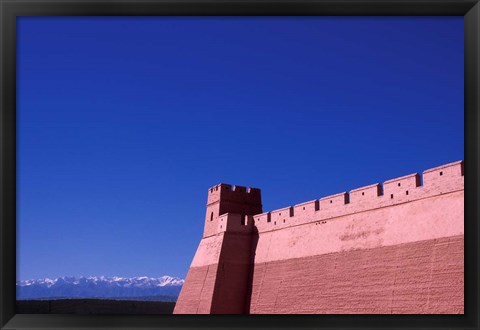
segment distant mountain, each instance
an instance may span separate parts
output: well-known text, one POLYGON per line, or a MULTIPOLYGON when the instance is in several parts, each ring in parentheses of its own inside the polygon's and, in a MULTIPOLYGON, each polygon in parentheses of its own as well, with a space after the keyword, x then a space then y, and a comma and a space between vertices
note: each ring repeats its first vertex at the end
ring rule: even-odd
POLYGON ((44 299, 79 298, 98 298, 121 299, 128 299, 141 300, 141 296, 148 300, 163 300, 163 297, 170 297, 169 301, 176 300, 179 294, 184 281, 183 279, 169 276, 163 276, 158 278, 142 277, 125 278, 119 277, 92 276, 94 277, 62 277, 54 279, 43 279, 20 281, 16 282, 17 300, 44 299), (151 297, 159 297, 155 299, 151 297))

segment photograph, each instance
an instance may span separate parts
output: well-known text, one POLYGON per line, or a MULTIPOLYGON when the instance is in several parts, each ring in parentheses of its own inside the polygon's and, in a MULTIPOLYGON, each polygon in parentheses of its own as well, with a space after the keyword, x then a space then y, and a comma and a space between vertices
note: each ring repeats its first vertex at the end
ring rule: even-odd
POLYGON ((465 314, 464 166, 465 162, 465 45, 464 16, 18 16, 16 22, 16 314, 136 315, 181 314, 465 314))

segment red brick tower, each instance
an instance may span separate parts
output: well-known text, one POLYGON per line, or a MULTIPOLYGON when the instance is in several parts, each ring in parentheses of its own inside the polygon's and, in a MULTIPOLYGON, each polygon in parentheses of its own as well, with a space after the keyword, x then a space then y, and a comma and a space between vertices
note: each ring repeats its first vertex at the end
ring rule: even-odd
POLYGON ((253 215, 262 213, 261 194, 259 189, 236 186, 232 187, 227 184, 220 184, 209 189, 208 194, 203 237, 193 260, 175 307, 174 313, 179 314, 225 313, 234 314, 248 312, 249 305, 248 298, 250 287, 250 273, 253 262, 252 249, 253 215))
POLYGON ((219 225, 219 216, 228 213, 242 215, 242 216, 262 213, 261 194, 259 189, 253 188, 248 188, 240 186, 232 186, 228 184, 220 184, 209 189, 208 194, 206 210, 205 223, 203 238, 217 234, 217 230, 219 225))

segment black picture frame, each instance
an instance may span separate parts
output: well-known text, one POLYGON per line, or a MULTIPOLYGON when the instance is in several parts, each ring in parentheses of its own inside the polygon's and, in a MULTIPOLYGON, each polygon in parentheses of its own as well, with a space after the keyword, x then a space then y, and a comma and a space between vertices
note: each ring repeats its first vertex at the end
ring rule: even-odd
POLYGON ((477 0, 456 1, 428 0, 369 0, 260 0, 256 1, 220 0, 98 0, 44 0, 30 1, 0 0, 1 43, 0 60, 1 64, 0 115, 1 128, 0 197, 1 222, 0 229, 0 329, 129 329, 204 328, 348 328, 421 328, 478 329, 480 321, 478 310, 479 287, 478 260, 479 253, 478 198, 478 158, 480 91, 480 5, 477 0), (220 16, 245 15, 264 16, 279 15, 284 16, 348 15, 373 16, 381 15, 444 16, 464 16, 465 66, 465 171, 466 175, 465 192, 465 315, 218 315, 212 316, 202 315, 137 315, 106 315, 102 316, 15 314, 16 286, 16 59, 16 16, 65 16, 96 16, 139 15, 143 16, 182 15, 205 15, 220 16))

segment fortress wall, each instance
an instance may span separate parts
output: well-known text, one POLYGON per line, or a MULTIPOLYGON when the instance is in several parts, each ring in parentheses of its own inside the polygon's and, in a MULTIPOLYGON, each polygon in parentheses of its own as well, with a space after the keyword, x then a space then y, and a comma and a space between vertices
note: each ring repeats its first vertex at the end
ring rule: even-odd
POLYGON ((310 207, 303 212, 296 213, 306 203, 254 215, 256 226, 259 232, 263 232, 281 229, 302 224, 319 221, 379 208, 400 204, 449 192, 463 189, 464 185, 463 160, 424 171, 422 176, 416 173, 387 181, 382 184, 375 184, 353 190, 350 193, 346 192, 324 197, 319 200, 307 202, 310 207), (293 207, 293 216, 283 217, 284 211, 293 207), (319 207, 312 211, 312 207, 319 201, 319 207), (270 212, 272 219, 271 223, 266 220, 270 212), (282 216, 277 215, 282 212, 282 216), (273 221, 273 217, 278 220, 273 221))
POLYGON ((407 314, 464 313, 464 271, 463 267, 464 253, 463 249, 464 241, 463 235, 375 248, 353 250, 294 259, 287 259, 265 263, 255 263, 250 313, 255 314, 293 313, 304 314, 407 314))
POLYGON ((320 211, 306 211, 315 214, 314 218, 298 215, 301 220, 295 224, 266 227, 260 230, 254 262, 250 313, 460 313, 464 313, 464 248, 464 180, 462 163, 454 163, 424 172, 423 185, 419 186, 421 177, 415 174, 387 181, 383 184, 384 194, 378 197, 379 185, 372 185, 350 191, 348 204, 340 204, 347 194, 343 193, 320 199, 320 211), (371 203, 364 203, 362 199, 368 199, 371 203))
POLYGON ((416 173, 342 193, 268 212, 262 213, 260 190, 222 184, 213 187, 209 192, 204 236, 198 248, 173 313, 403 313, 463 313, 464 309, 464 249, 464 178, 463 161, 424 171, 422 175, 416 173))
POLYGON ((447 237, 463 235, 464 231, 463 215, 464 209, 464 191, 458 191, 436 196, 401 204, 314 222, 272 231, 260 232, 258 243, 256 248, 255 263, 268 262, 280 260, 306 257, 316 255, 340 252, 356 249, 374 248, 382 246, 388 246, 447 237))

